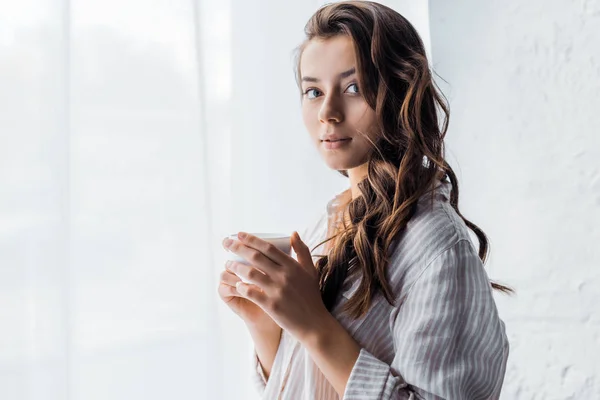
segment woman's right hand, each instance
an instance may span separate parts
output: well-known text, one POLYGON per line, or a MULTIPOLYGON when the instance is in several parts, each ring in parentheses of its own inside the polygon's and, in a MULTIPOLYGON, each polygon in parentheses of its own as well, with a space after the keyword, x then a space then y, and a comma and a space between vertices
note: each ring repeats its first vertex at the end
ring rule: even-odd
POLYGON ((241 279, 233 273, 226 269, 221 272, 218 292, 221 298, 249 327, 258 328, 262 330, 268 330, 271 328, 274 330, 280 329, 279 325, 266 313, 257 305, 251 301, 243 297, 237 292, 236 285, 241 279))

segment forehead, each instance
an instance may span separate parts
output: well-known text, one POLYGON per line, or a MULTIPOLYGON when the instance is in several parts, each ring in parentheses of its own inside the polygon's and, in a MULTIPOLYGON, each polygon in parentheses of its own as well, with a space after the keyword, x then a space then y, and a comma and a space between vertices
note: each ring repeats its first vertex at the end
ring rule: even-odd
POLYGON ((302 54, 300 65, 300 71, 302 76, 309 76, 324 79, 335 77, 340 73, 345 71, 355 66, 356 64, 354 47, 351 39, 347 36, 340 35, 327 39, 312 39, 306 46, 302 54))

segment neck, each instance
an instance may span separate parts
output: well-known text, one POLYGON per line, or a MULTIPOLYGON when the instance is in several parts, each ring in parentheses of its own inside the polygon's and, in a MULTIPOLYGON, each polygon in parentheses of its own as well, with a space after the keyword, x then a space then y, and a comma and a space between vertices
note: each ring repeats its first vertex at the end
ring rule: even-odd
POLYGON ((362 181, 366 177, 367 173, 367 163, 361 165, 351 169, 347 170, 348 175, 350 182, 350 188, 353 200, 360 196, 360 192, 358 188, 358 183, 362 181))

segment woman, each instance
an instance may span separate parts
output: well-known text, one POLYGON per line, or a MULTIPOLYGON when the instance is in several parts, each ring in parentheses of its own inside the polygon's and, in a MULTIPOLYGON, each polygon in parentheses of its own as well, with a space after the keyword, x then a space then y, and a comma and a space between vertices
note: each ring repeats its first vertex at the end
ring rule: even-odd
POLYGON ((422 41, 410 23, 395 11, 376 3, 351 1, 327 5, 316 12, 306 26, 306 41, 299 47, 297 77, 301 91, 303 120, 310 135, 327 165, 349 178, 350 188, 332 199, 317 222, 300 237, 294 232, 291 241, 298 260, 281 252, 256 237, 240 232, 240 241, 224 241, 224 247, 248 260, 251 265, 228 263, 220 278, 219 295, 246 323, 256 346, 254 380, 264 399, 498 399, 504 377, 509 345, 492 296, 492 287, 509 293, 509 288, 490 282, 483 268, 488 246, 485 234, 458 211, 458 187, 455 174, 444 158, 443 140, 447 126, 448 109, 432 80, 422 41), (478 236, 479 252, 469 238, 468 227, 478 236), (438 111, 444 112, 444 123, 438 123, 438 111))

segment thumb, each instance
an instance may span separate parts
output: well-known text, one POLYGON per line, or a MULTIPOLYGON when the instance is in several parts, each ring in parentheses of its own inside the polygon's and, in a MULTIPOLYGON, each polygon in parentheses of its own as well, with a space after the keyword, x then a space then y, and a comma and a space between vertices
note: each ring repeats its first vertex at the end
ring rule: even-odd
POLYGON ((311 273, 314 268, 314 264, 311 255, 310 250, 306 244, 302 241, 298 233, 299 232, 294 231, 291 238, 291 243, 294 250, 297 255, 298 261, 301 265, 307 269, 311 269, 311 273))

